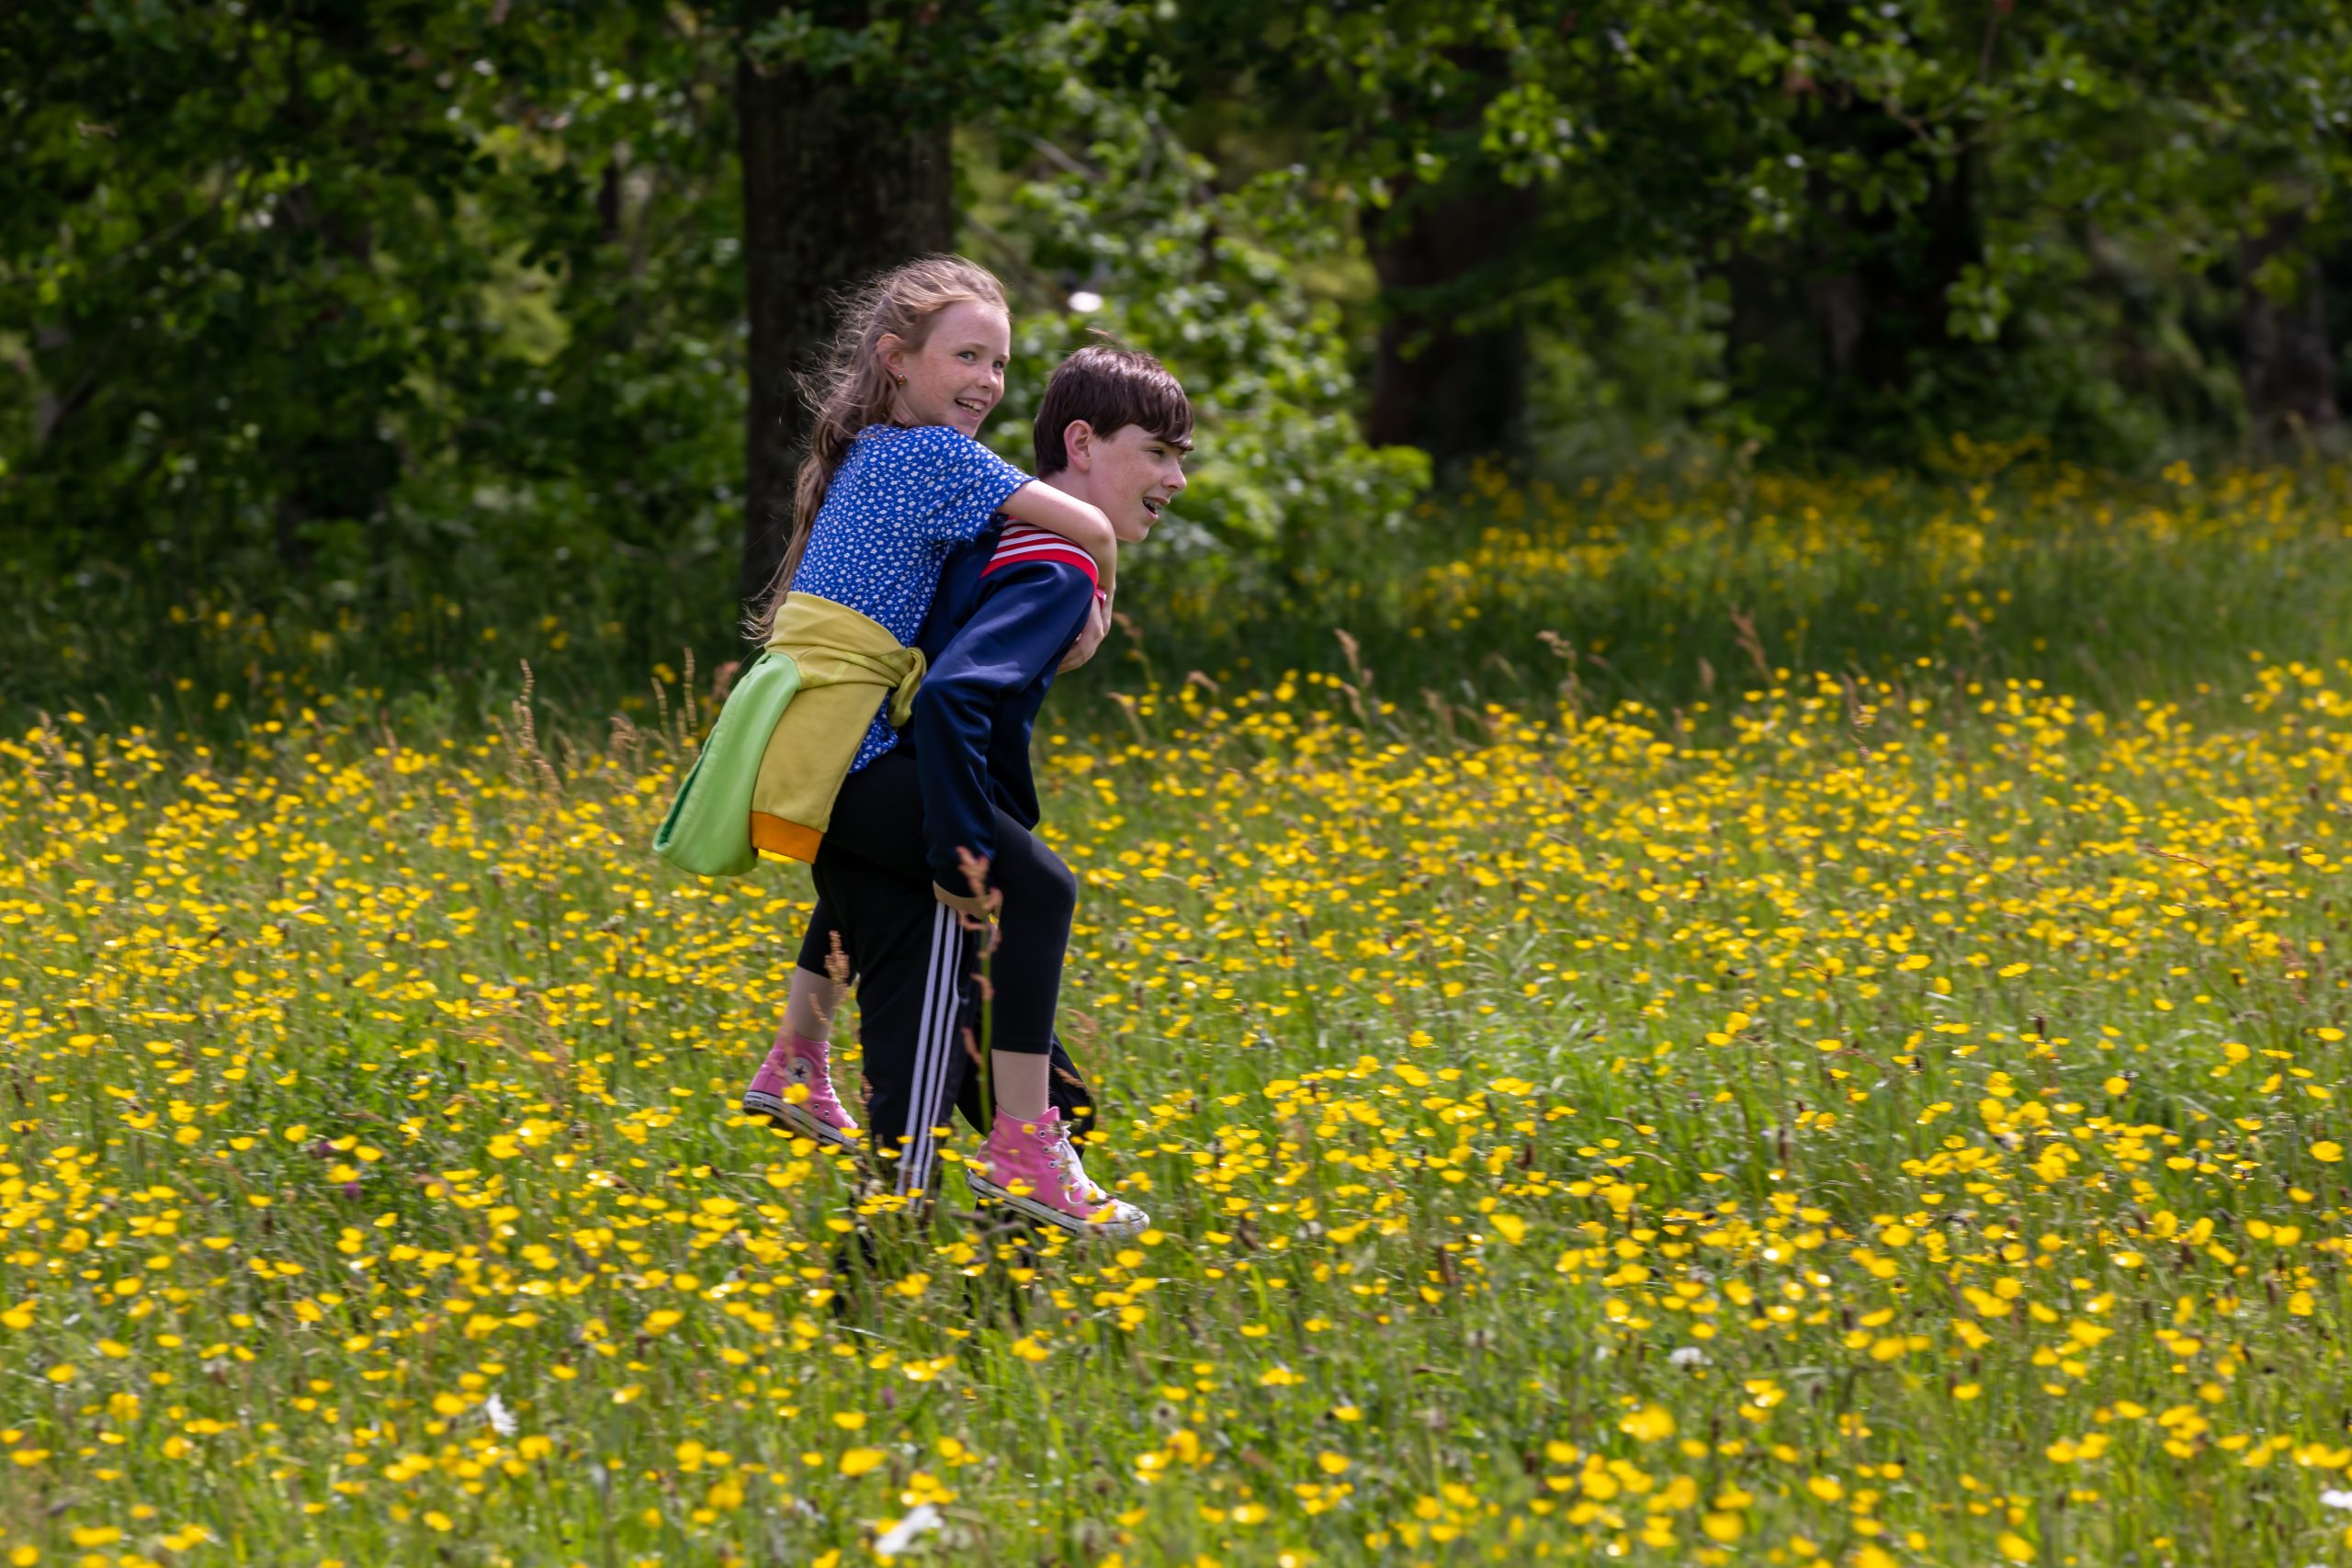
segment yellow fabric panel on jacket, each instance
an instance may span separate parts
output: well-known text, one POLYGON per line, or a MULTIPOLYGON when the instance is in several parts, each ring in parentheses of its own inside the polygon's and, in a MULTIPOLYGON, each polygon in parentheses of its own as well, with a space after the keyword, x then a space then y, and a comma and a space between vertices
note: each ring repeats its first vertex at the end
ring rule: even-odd
POLYGON ((813 861, 840 787, 876 712, 888 705, 894 724, 907 719, 925 665, 920 650, 899 646, 878 624, 842 605, 804 594, 793 594, 780 610, 769 649, 791 657, 800 671, 800 687, 763 748, 752 796, 750 832, 755 849, 794 859, 813 861))
POLYGON ((728 699, 656 837, 655 851, 683 869, 701 874, 741 874, 756 864, 760 852, 812 861, 840 788, 876 711, 887 704, 894 724, 905 723, 926 665, 921 650, 903 647, 879 624, 846 605, 795 592, 781 605, 766 651, 743 675, 728 699))

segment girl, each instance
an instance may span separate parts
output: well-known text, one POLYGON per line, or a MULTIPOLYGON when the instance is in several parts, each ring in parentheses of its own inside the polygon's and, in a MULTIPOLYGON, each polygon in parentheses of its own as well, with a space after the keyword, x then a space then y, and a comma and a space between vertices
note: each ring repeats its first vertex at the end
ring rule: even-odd
MULTIPOLYGON (((758 850, 813 862, 843 780, 892 746, 922 671, 915 643, 949 549, 978 536, 999 513, 1071 541, 1095 560, 1106 584, 1116 568, 1114 533, 1104 513, 1006 465, 975 438, 1001 397, 1011 330, 1001 285, 986 270, 958 257, 926 257, 886 273, 846 300, 829 362, 809 389, 816 430, 797 479, 795 523, 781 566, 745 629, 767 649, 737 683, 655 840, 658 852, 702 874, 740 874, 756 863, 758 850)), ((756 1107, 809 1134, 840 1143, 855 1132, 831 1089, 824 1044, 794 1029, 810 1006, 799 978, 772 1059, 783 1069, 756 1107)))

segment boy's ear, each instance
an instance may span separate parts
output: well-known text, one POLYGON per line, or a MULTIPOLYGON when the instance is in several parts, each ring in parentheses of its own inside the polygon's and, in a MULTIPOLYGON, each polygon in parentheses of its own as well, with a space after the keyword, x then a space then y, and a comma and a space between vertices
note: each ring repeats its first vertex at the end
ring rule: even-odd
POLYGON ((1090 423, 1083 420, 1073 420, 1065 428, 1063 434, 1064 446, 1069 468, 1080 472, 1090 471, 1096 435, 1090 423))

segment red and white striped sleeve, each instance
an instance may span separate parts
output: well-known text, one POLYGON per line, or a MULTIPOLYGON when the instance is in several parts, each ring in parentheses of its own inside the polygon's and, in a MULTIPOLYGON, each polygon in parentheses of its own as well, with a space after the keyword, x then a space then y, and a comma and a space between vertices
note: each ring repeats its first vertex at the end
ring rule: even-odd
POLYGON ((991 558, 982 572, 983 577, 1010 567, 1037 562, 1065 565, 1080 570, 1099 591, 1099 573, 1094 560, 1085 550, 1063 537, 1028 525, 1013 522, 1008 523, 991 558))

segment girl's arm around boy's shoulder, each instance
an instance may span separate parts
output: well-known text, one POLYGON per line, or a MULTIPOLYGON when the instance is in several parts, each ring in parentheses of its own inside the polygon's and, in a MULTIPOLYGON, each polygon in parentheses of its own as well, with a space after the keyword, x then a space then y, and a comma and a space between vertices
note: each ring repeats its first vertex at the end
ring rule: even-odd
POLYGON ((1001 510, 1010 518, 1056 534, 1084 549, 1097 565, 1099 586, 1107 593, 1114 585, 1117 546, 1109 518, 1097 507, 1043 482, 1028 483, 1001 504, 1001 510))

